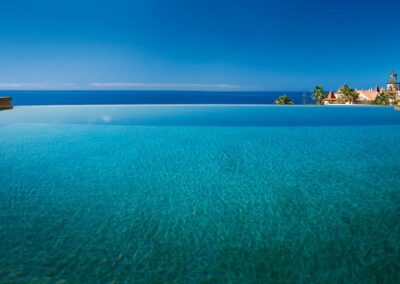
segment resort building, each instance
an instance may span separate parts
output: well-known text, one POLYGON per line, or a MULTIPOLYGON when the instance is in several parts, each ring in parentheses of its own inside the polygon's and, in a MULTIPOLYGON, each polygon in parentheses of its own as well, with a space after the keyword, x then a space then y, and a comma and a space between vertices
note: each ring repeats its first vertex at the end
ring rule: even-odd
POLYGON ((398 77, 396 72, 392 71, 391 76, 390 74, 390 79, 387 84, 387 91, 390 93, 396 94, 395 95, 396 100, 398 100, 398 104, 400 105, 400 82, 398 82, 398 77))
POLYGON ((330 92, 326 98, 325 97, 324 103, 325 105, 334 104, 340 104, 339 102, 340 98, 342 95, 342 90, 349 87, 348 86, 347 84, 343 84, 334 94, 331 90, 330 92))
POLYGON ((364 102, 375 101, 376 97, 380 94, 381 91, 377 85, 374 89, 366 90, 357 90, 357 91, 359 94, 358 100, 361 102, 364 102))
POLYGON ((400 84, 397 79, 397 73, 393 71, 390 76, 390 79, 388 83, 387 84, 387 90, 390 91, 398 93, 400 90, 400 84))
MULTIPOLYGON (((377 85, 374 89, 362 90, 355 90, 358 94, 358 98, 357 103, 370 103, 375 101, 378 95, 383 92, 387 92, 396 94, 397 100, 400 100, 400 82, 398 82, 398 75, 394 71, 390 74, 390 78, 387 84, 387 89, 381 88, 377 85)), ((334 93, 331 91, 328 95, 324 101, 324 105, 335 104, 340 104, 340 98, 342 95, 342 90, 348 87, 345 83, 338 91, 334 93)), ((346 104, 351 104, 350 102, 346 104)))
POLYGON ((325 105, 332 104, 338 103, 337 102, 337 98, 335 94, 331 91, 330 91, 327 97, 324 101, 325 105))

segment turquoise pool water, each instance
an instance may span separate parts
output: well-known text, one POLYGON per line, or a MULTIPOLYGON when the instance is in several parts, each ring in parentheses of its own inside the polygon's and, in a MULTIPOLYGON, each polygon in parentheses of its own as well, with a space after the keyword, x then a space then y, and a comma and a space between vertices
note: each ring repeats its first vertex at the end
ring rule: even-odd
POLYGON ((344 283, 399 283, 400 276, 400 113, 385 107, 316 107, 143 106, 81 107, 21 107, 0 113, 0 283, 160 283, 344 283))

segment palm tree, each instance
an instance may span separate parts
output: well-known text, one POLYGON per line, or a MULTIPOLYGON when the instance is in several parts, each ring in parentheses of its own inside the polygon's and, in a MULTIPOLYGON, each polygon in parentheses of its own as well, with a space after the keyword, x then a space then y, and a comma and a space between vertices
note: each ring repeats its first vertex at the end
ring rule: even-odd
POLYGON ((321 86, 316 86, 314 91, 312 92, 312 96, 311 94, 313 100, 316 100, 316 104, 318 105, 322 105, 324 103, 324 99, 327 97, 327 93, 325 93, 323 87, 321 86))
POLYGON ((380 105, 389 105, 389 97, 386 95, 387 94, 383 92, 377 96, 374 102, 375 104, 380 105))
POLYGON ((359 95, 359 93, 346 85, 344 85, 340 90, 339 102, 346 103, 348 102, 353 104, 357 102, 359 95))
POLYGON ((376 98, 374 103, 380 105, 392 105, 390 104, 395 103, 395 94, 388 92, 381 92, 376 98))
POLYGON ((283 105, 290 105, 294 104, 292 99, 287 96, 288 95, 284 95, 279 97, 278 98, 274 103, 276 104, 283 105))

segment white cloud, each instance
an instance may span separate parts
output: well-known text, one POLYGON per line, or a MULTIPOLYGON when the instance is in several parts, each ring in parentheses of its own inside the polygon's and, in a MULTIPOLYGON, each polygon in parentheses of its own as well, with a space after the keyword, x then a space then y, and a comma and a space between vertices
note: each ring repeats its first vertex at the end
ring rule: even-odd
POLYGON ((73 88, 77 85, 74 83, 61 83, 57 84, 37 83, 0 83, 0 90, 49 90, 66 89, 73 88))
POLYGON ((48 86, 49 85, 44 84, 28 83, 0 83, 0 89, 17 89, 38 88, 44 88, 48 86))
POLYGON ((122 89, 136 89, 141 90, 139 89, 154 90, 239 90, 243 88, 240 85, 224 84, 223 83, 219 84, 212 84, 190 83, 138 83, 134 82, 122 83, 112 82, 114 83, 91 83, 90 86, 94 88, 122 89))

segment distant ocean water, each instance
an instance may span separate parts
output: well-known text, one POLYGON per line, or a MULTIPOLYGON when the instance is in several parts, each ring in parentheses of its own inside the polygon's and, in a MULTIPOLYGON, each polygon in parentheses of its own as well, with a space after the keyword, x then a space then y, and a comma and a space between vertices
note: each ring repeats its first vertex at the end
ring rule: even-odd
POLYGON ((191 91, 0 91, 0 96, 9 96, 13 97, 13 105, 74 105, 97 104, 271 104, 280 96, 285 94, 292 98, 295 104, 303 104, 304 100, 308 103, 313 103, 310 93, 300 92, 213 92, 191 91))

